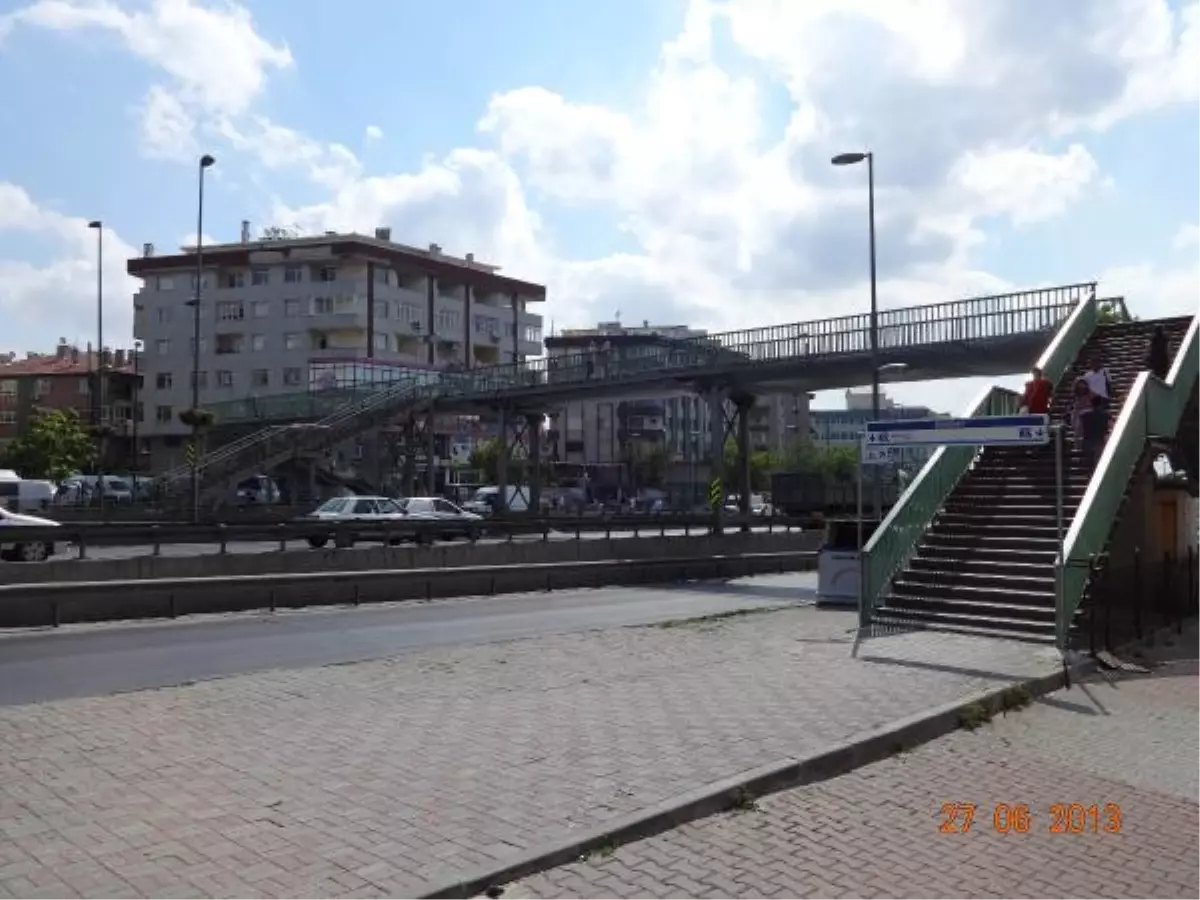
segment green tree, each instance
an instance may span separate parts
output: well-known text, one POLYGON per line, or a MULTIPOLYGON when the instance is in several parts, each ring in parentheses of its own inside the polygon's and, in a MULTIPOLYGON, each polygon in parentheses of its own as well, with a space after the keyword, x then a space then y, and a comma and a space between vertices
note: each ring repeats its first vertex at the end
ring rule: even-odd
POLYGON ((23 433, 4 447, 3 466, 14 469, 24 478, 59 481, 92 465, 95 458, 94 442, 74 410, 51 409, 35 412, 23 433))
MULTIPOLYGON (((750 477, 752 490, 760 491, 769 489, 771 473, 780 468, 780 459, 769 451, 761 450, 752 452, 750 456, 750 477)), ((726 441, 724 449, 723 479, 727 492, 736 492, 740 481, 740 460, 736 441, 732 437, 726 441)))
POLYGON ((1097 309, 1097 323, 1102 324, 1115 324, 1135 320, 1137 317, 1131 317, 1123 303, 1115 300, 1099 302, 1097 309))
POLYGON ((498 465, 501 453, 500 442, 494 438, 475 443, 469 457, 469 466, 480 472, 485 481, 490 484, 498 481, 498 465))
POLYGON ((858 446, 831 446, 823 449, 821 453, 821 467, 826 474, 838 481, 849 481, 854 478, 860 463, 860 455, 858 446))

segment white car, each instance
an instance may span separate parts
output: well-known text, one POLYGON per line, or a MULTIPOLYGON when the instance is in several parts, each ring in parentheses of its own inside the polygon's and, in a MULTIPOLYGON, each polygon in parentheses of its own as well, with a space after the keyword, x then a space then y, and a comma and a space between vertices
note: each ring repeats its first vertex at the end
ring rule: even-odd
MULTIPOLYGON (((345 522, 359 522, 376 525, 390 521, 401 521, 407 518, 401 505, 391 498, 380 496, 350 496, 330 499, 300 520, 305 523, 322 522, 340 523, 345 522)), ((330 534, 315 533, 307 538, 310 546, 315 549, 323 547, 330 539, 330 534)), ((352 534, 349 541, 352 545, 354 538, 352 534)))
POLYGON ((465 537, 471 540, 477 539, 483 528, 483 517, 475 513, 464 510, 449 501, 439 497, 418 497, 399 501, 406 515, 411 519, 436 521, 444 524, 445 529, 441 534, 441 538, 449 540, 459 537, 465 537))
POLYGON ((33 562, 45 560, 56 553, 61 542, 27 541, 20 541, 19 530, 23 528, 39 528, 60 527, 60 523, 36 516, 15 513, 0 507, 0 560, 33 562))

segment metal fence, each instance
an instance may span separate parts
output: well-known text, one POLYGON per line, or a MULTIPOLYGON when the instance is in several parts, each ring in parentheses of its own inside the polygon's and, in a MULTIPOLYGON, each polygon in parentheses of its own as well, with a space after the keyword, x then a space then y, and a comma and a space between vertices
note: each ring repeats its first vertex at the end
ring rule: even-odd
POLYGON ((1093 653, 1102 650, 1111 650, 1165 628, 1173 628, 1181 632, 1184 622, 1200 613, 1198 602, 1197 550, 1189 546, 1183 554, 1149 554, 1136 547, 1126 560, 1115 561, 1107 557, 1094 557, 1085 563, 1074 563, 1087 567, 1090 582, 1074 631, 1074 644, 1093 653))

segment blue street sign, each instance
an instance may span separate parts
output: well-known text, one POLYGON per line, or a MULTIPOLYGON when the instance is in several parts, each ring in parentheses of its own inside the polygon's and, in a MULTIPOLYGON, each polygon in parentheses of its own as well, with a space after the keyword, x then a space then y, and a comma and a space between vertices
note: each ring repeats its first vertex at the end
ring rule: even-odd
POLYGON ((880 446, 899 447, 907 446, 980 445, 1036 446, 1050 443, 1049 419, 1047 415, 984 416, 965 419, 926 419, 868 422, 864 439, 864 447, 880 446))

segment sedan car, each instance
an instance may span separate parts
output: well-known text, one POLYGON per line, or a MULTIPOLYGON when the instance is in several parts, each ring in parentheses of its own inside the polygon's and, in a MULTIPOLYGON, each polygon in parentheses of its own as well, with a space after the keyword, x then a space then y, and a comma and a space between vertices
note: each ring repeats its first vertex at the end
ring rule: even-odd
POLYGON ((60 523, 37 516, 14 513, 0 506, 0 560, 33 562, 45 560, 56 553, 60 542, 30 541, 22 541, 20 537, 20 529, 60 527, 60 523))
POLYGON ((458 537, 465 537, 470 540, 476 540, 483 530, 483 517, 475 513, 469 512, 442 498, 436 497, 417 497, 400 501, 405 513, 411 519, 437 521, 444 529, 439 528, 438 533, 443 540, 451 540, 458 537))
MULTIPOLYGON (((326 501, 314 511, 304 516, 300 521, 306 524, 315 523, 331 523, 360 522, 374 531, 390 522, 403 522, 407 518, 401 504, 389 497, 375 496, 336 497, 326 501)), ((334 536, 334 532, 316 529, 306 538, 313 549, 324 547, 334 536)), ((352 529, 349 534, 343 533, 339 535, 341 546, 352 546, 357 536, 352 529)), ((398 536, 388 541, 393 544, 401 542, 398 536)))

